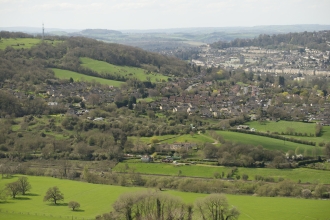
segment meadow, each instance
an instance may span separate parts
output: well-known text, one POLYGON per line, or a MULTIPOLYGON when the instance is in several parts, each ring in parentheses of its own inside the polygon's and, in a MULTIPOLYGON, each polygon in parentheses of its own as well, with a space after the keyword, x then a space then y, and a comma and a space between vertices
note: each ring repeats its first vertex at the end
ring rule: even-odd
POLYGON ((319 155, 323 155, 322 148, 313 146, 296 143, 267 137, 241 133, 236 132, 222 131, 216 131, 216 133, 220 135, 226 140, 234 142, 248 144, 256 146, 260 145, 261 146, 267 149, 272 150, 278 150, 284 152, 289 152, 287 151, 291 150, 295 151, 298 147, 299 149, 299 153, 301 153, 309 155, 313 155, 313 149, 316 149, 316 153, 319 155))
POLYGON ((268 132, 266 131, 273 132, 277 132, 281 135, 281 132, 286 133, 290 127, 293 132, 302 133, 302 134, 306 133, 309 135, 310 133, 313 134, 315 133, 315 123, 307 123, 299 122, 285 121, 271 122, 265 121, 267 122, 260 123, 257 121, 252 121, 247 123, 245 123, 251 127, 249 128, 254 128, 258 131, 263 132, 268 132))
MULTIPOLYGON (((192 137, 190 134, 186 134, 184 135, 167 135, 148 137, 140 137, 139 140, 144 143, 150 144, 152 139, 158 139, 159 141, 159 143, 166 143, 170 144, 175 143, 184 143, 186 142, 191 143, 195 143, 199 145, 203 145, 205 143, 214 143, 215 141, 214 139, 209 136, 200 134, 194 134, 192 137)), ((131 139, 135 143, 138 139, 135 137, 130 137, 130 141, 131 139)))
MULTIPOLYGON (((13 47, 15 49, 27 49, 32 47, 33 46, 42 42, 42 40, 37 38, 2 38, 0 41, 0 49, 2 50, 9 46, 13 47)), ((55 41, 45 40, 44 42, 50 43, 51 44, 60 42, 62 41, 55 41)))
MULTIPOLYGON (((28 176, 28 179, 32 186, 31 192, 25 196, 20 196, 16 199, 9 199, 5 202, 0 203, 0 219, 13 219, 32 220, 47 219, 51 220, 64 219, 93 219, 100 214, 111 211, 111 204, 122 194, 136 191, 147 190, 146 188, 113 186, 107 185, 92 184, 48 177, 42 177, 28 176), (43 202, 43 197, 48 188, 57 185, 64 195, 64 202, 55 206, 47 202, 43 202), (72 211, 66 205, 71 200, 77 201, 82 205, 79 211, 72 211)), ((230 204, 236 207, 241 211, 240 220, 255 219, 267 219, 271 220, 284 219, 328 219, 330 212, 329 206, 330 200, 322 200, 287 198, 272 198, 248 196, 236 195, 226 195, 230 204)), ((168 193, 182 198, 185 203, 193 203, 198 198, 206 196, 205 194, 190 193, 168 190, 161 193, 168 193)), ((0 189, 7 183, 15 181, 17 177, 9 179, 1 179, 0 184, 0 189)))
POLYGON ((104 73, 118 74, 130 78, 136 78, 142 81, 148 81, 149 77, 151 82, 163 81, 167 81, 168 77, 158 73, 147 73, 147 70, 141 68, 124 66, 119 66, 115 65, 102 61, 95 60, 90 58, 83 57, 79 59, 82 63, 81 65, 85 67, 93 70, 96 71, 101 74, 104 73))
POLYGON ((91 76, 81 74, 76 72, 65 70, 60 69, 52 68, 55 74, 55 76, 61 79, 68 79, 72 78, 75 82, 80 81, 94 82, 107 85, 116 87, 120 87, 121 84, 123 84, 123 82, 105 79, 91 76))
MULTIPOLYGON (((224 172, 225 177, 227 173, 231 172, 232 168, 230 167, 219 166, 199 165, 186 165, 178 166, 173 164, 159 163, 131 163, 127 162, 119 163, 113 168, 113 171, 120 172, 126 172, 125 169, 126 163, 129 168, 128 172, 132 171, 141 173, 142 174, 155 174, 177 176, 181 170, 181 176, 194 177, 214 178, 214 173, 220 173, 224 172)), ((279 178, 288 179, 298 183, 299 179, 302 183, 319 183, 330 184, 330 171, 318 170, 310 169, 306 168, 288 169, 255 168, 245 168, 239 167, 237 173, 234 174, 241 176, 246 173, 249 177, 248 180, 254 180, 256 175, 260 175, 264 177, 272 177, 277 181, 279 178)))

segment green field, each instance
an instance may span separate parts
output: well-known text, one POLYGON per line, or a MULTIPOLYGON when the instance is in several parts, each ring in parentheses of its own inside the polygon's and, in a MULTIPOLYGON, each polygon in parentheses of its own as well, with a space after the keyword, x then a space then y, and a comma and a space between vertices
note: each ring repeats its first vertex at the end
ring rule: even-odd
MULTIPOLYGON (((216 133, 220 135, 226 140, 240 143, 258 146, 258 145, 262 146, 267 149, 272 150, 279 150, 283 152, 287 152, 291 150, 295 151, 298 146, 302 154, 306 149, 308 155, 312 155, 312 152, 315 147, 313 146, 296 143, 287 141, 280 140, 278 139, 255 135, 240 133, 236 132, 222 131, 216 131, 216 133)), ((318 155, 322 155, 322 149, 318 147, 316 149, 318 155)))
MULTIPOLYGON (((215 141, 214 139, 206 135, 198 134, 194 134, 192 137, 190 134, 187 134, 183 135, 165 135, 161 136, 145 137, 141 137, 138 139, 142 142, 150 144, 152 138, 157 138, 159 141, 159 143, 170 143, 168 144, 177 143, 184 143, 186 142, 191 143, 195 143, 199 145, 201 145, 205 143, 214 143, 215 141)), ((130 137, 130 138, 133 142, 137 141, 137 138, 135 137, 130 137)))
MULTIPOLYGON (((131 163, 127 162, 129 169, 142 174, 156 174, 177 176, 181 169, 181 176, 198 177, 213 178, 216 172, 220 173, 224 172, 226 177, 226 174, 231 171, 230 167, 217 166, 199 165, 186 165, 178 166, 173 164, 159 163, 131 163)), ((273 177, 276 181, 280 178, 288 179, 297 182, 300 180, 303 183, 319 183, 330 184, 330 171, 317 170, 304 168, 290 169, 282 169, 260 168, 241 168, 241 166, 236 174, 242 176, 242 174, 246 174, 249 176, 249 180, 254 180, 255 175, 260 175, 264 177, 273 177)), ((125 163, 118 163, 113 169, 113 171, 120 172, 125 171, 125 163)))
POLYGON ((136 78, 142 81, 148 81, 149 77, 151 82, 164 81, 162 80, 167 81, 168 77, 165 76, 161 74, 156 73, 152 73, 148 74, 147 72, 148 71, 141 68, 124 66, 119 66, 107 63, 108 62, 100 61, 84 57, 79 59, 82 63, 82 66, 91 69, 100 73, 100 74, 105 73, 117 74, 122 75, 129 78, 136 78))
MULTIPOLYGON (((95 219, 96 215, 108 212, 112 209, 111 204, 123 193, 145 190, 145 188, 127 187, 93 184, 74 181, 57 179, 49 177, 40 177, 28 176, 29 180, 32 186, 30 194, 26 196, 18 196, 18 199, 10 199, 6 202, 0 203, 0 219, 13 219, 32 220, 47 219, 51 220, 64 219, 95 219), (54 206, 47 202, 43 202, 43 197, 48 188, 57 185, 64 195, 64 202, 60 205, 54 206), (79 211, 72 211, 64 204, 74 199, 82 205, 79 211)), ((330 211, 329 207, 330 205, 330 200, 322 200, 287 198, 272 198, 236 195, 226 195, 230 204, 237 207, 241 213, 240 220, 257 219, 267 219, 271 220, 284 219, 298 220, 303 219, 329 219, 330 211)), ((192 203, 198 198, 206 196, 205 194, 189 193, 168 190, 163 193, 168 193, 182 198, 185 203, 192 203)), ((2 179, 0 183, 1 188, 7 183, 15 181, 16 177, 11 179, 2 179)))
POLYGON ((65 70, 60 69, 52 68, 55 74, 55 76, 61 79, 68 79, 73 78, 74 81, 83 81, 92 82, 94 81, 98 83, 107 85, 112 86, 119 87, 123 82, 105 79, 91 76, 81 74, 76 72, 65 70))
POLYGON ((251 127, 249 128, 254 128, 258 131, 263 132, 268 132, 266 131, 273 132, 277 132, 281 135, 281 132, 286 133, 290 127, 292 130, 294 132, 305 134, 303 133, 311 134, 309 133, 314 134, 315 130, 315 123, 310 123, 296 122, 288 121, 268 122, 260 123, 256 121, 252 121, 252 122, 245 123, 251 127))
MULTIPOLYGON (((20 49, 22 48, 26 49, 30 48, 35 45, 42 42, 42 40, 41 39, 33 38, 2 38, 0 41, 0 49, 2 50, 6 48, 8 46, 10 46, 16 49, 20 49)), ((45 42, 50 43, 57 43, 60 41, 53 41, 45 40, 45 42)))

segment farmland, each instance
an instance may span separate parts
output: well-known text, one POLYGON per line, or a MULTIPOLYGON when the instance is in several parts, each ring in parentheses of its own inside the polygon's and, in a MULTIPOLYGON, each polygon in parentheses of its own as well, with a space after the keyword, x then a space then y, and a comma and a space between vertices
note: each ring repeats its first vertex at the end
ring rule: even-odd
MULTIPOLYGON (((27 49, 32 47, 33 46, 42 42, 42 40, 37 38, 2 38, 0 41, 0 49, 2 50, 9 46, 13 47, 15 49, 27 49)), ((45 40, 45 42, 52 44, 60 42, 61 41, 53 41, 45 40)))
POLYGON ((79 59, 82 63, 82 66, 93 70, 96 71, 101 74, 103 73, 107 73, 116 74, 122 75, 128 78, 136 78, 142 81, 148 81, 149 78, 151 82, 163 81, 167 81, 168 77, 162 75, 157 73, 147 73, 147 70, 135 67, 121 66, 114 65, 103 61, 100 61, 84 57, 79 59))
MULTIPOLYGON (((117 199, 120 194, 143 190, 147 190, 144 188, 115 186, 92 184, 48 177, 40 177, 28 176, 29 180, 32 186, 31 193, 25 196, 20 196, 16 199, 8 199, 8 201, 0 204, 1 209, 0 218, 11 219, 35 220, 42 219, 94 219, 96 215, 111 211, 111 204, 117 199), (64 195, 64 203, 55 206, 43 201, 43 197, 47 189, 53 186, 58 186, 61 191, 64 195), (74 200, 81 204, 80 210, 72 212, 65 203, 74 200)), ((240 219, 275 219, 327 219, 330 213, 328 208, 330 204, 330 200, 321 200, 286 198, 271 198, 247 196, 235 195, 226 195, 230 204, 237 207, 241 213, 240 219)), ((168 190, 164 192, 181 197, 185 203, 192 203, 198 198, 206 196, 205 194, 189 193, 168 190)), ((15 181, 16 177, 9 179, 2 179, 0 183, 1 188, 7 183, 15 181)))
POLYGON ((313 153, 313 149, 317 149, 317 154, 322 154, 322 150, 321 148, 302 144, 285 141, 277 139, 254 135, 235 132, 221 131, 215 131, 219 134, 226 140, 230 140, 234 142, 242 143, 247 144, 258 146, 258 145, 262 146, 267 149, 272 150, 278 150, 284 152, 291 150, 295 151, 298 146, 301 153, 305 153, 304 152, 308 155, 312 155, 313 153))
POLYGON ((286 133, 291 128, 293 133, 295 132, 304 134, 305 133, 309 135, 314 134, 315 128, 315 123, 308 123, 298 122, 286 121, 270 122, 266 122, 260 123, 256 121, 254 121, 252 122, 245 123, 251 127, 249 128, 254 128, 258 131, 265 132, 269 131, 270 132, 278 132, 279 134, 284 133, 286 133))
MULTIPOLYGON (((173 164, 157 163, 127 163, 129 167, 128 172, 134 170, 134 172, 138 172, 144 174, 156 174, 177 176, 180 169, 182 176, 210 178, 214 178, 214 173, 220 173, 224 172, 226 176, 226 174, 231 171, 230 167, 217 166, 197 165, 189 165, 177 166, 173 164)), ((241 166, 235 174, 242 176, 242 174, 246 174, 249 176, 249 180, 254 180, 255 175, 259 175, 265 177, 273 177, 276 181, 280 178, 287 179, 297 182, 300 180, 303 183, 323 183, 330 184, 330 171, 316 170, 304 168, 290 169, 282 169, 260 168, 241 168, 241 166)), ((125 163, 120 163, 112 170, 119 172, 125 172, 125 163)))
POLYGON ((111 80, 95 77, 81 74, 76 72, 65 70, 60 69, 52 68, 55 74, 55 76, 61 79, 68 79, 73 78, 74 81, 81 81, 94 82, 111 86, 119 87, 123 82, 122 82, 111 80))

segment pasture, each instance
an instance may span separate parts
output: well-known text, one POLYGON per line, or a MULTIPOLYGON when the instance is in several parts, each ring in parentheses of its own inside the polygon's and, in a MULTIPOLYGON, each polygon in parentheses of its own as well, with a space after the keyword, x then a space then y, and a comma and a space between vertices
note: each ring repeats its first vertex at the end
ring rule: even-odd
POLYGON ((220 135, 226 140, 234 142, 252 145, 257 146, 259 145, 267 149, 272 150, 278 150, 283 152, 287 152, 290 150, 296 151, 297 147, 299 147, 300 152, 309 155, 313 155, 313 150, 317 149, 315 150, 318 155, 323 155, 322 148, 318 147, 291 142, 268 137, 242 133, 225 131, 216 131, 216 133, 220 135))
POLYGON ((309 135, 315 133, 315 123, 307 123, 299 122, 285 121, 271 122, 265 121, 267 122, 260 123, 256 121, 252 121, 252 122, 245 123, 251 127, 249 128, 254 128, 258 131, 263 132, 278 132, 279 134, 289 132, 287 131, 291 131, 294 133, 300 133, 309 135))
POLYGON ((147 70, 141 68, 124 66, 119 66, 115 65, 102 61, 95 60, 90 58, 83 57, 79 59, 82 62, 82 66, 93 70, 96 71, 101 74, 104 73, 108 73, 122 75, 129 78, 136 78, 142 81, 148 81, 149 78, 151 82, 166 81, 167 81, 168 77, 158 73, 147 73, 147 70))
MULTIPOLYGON (((15 49, 27 49, 32 47, 33 46, 42 42, 42 40, 37 38, 2 38, 0 41, 0 50, 2 50, 9 46, 13 47, 15 49)), ((60 42, 61 41, 54 41, 47 40, 43 41, 52 44, 60 42)))
MULTIPOLYGON (((100 214, 111 211, 111 204, 122 194, 142 190, 147 190, 146 188, 114 186, 106 185, 92 184, 48 177, 41 177, 29 176, 28 179, 32 186, 31 193, 25 196, 20 196, 16 199, 9 199, 5 202, 0 203, 0 219, 13 219, 32 220, 47 219, 51 220, 64 219, 93 219, 100 214), (48 188, 57 185, 64 195, 64 202, 55 206, 47 202, 43 202, 43 197, 48 188), (82 205, 79 211, 72 211, 65 204, 74 199, 82 205)), ((284 219, 298 220, 303 219, 328 219, 330 212, 328 208, 330 204, 330 200, 322 200, 287 198, 272 198, 236 195, 226 195, 230 204, 236 207, 240 210, 241 214, 239 218, 241 220, 256 219, 267 219, 271 220, 284 219)), ((189 193, 168 190, 162 193, 168 193, 182 198, 185 203, 193 203, 198 198, 206 196, 205 194, 189 193)), ((0 184, 0 189, 7 183, 15 181, 17 177, 10 179, 1 179, 0 184)))
POLYGON ((140 141, 144 143, 150 144, 151 143, 151 139, 155 138, 159 140, 159 143, 166 143, 170 144, 177 143, 184 143, 186 142, 191 143, 195 143, 198 145, 202 145, 205 143, 214 143, 215 141, 214 139, 206 135, 198 134, 194 134, 193 136, 189 134, 184 134, 186 135, 167 135, 148 137, 140 137, 139 139, 135 137, 130 137, 130 138, 133 142, 140 141))
MULTIPOLYGON (((178 166, 173 164, 159 163, 131 163, 128 162, 124 163, 118 163, 113 169, 113 171, 120 172, 125 172, 125 163, 129 166, 128 172, 132 171, 141 173, 142 174, 157 174, 166 175, 177 176, 181 169, 181 176, 195 177, 214 178, 214 173, 220 173, 220 175, 223 171, 225 175, 230 172, 232 168, 228 167, 220 166, 198 165, 186 165, 178 166)), ((246 174, 249 176, 248 180, 254 180, 255 175, 260 175, 264 177, 272 177, 276 181, 280 178, 288 179, 298 183, 299 179, 302 183, 319 183, 330 184, 330 171, 318 170, 304 168, 290 169, 282 169, 260 168, 245 168, 239 167, 237 173, 234 175, 239 175, 246 174)))
POLYGON ((55 76, 61 79, 68 79, 73 78, 74 81, 79 81, 94 82, 107 85, 116 87, 120 87, 121 84, 123 84, 123 82, 105 79, 91 76, 86 75, 71 71, 53 68, 51 69, 55 72, 55 76))

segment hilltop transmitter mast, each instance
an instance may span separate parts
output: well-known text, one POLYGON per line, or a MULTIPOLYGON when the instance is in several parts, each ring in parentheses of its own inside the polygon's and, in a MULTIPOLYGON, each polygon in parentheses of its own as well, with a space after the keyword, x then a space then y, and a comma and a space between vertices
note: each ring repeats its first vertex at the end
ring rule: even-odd
POLYGON ((42 25, 42 40, 44 40, 44 22, 42 25))

